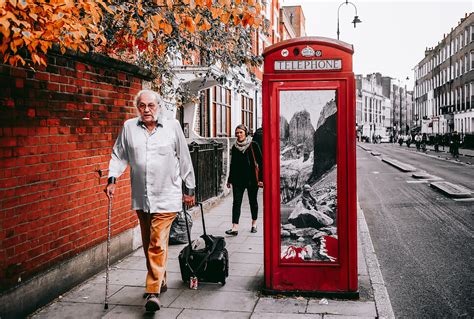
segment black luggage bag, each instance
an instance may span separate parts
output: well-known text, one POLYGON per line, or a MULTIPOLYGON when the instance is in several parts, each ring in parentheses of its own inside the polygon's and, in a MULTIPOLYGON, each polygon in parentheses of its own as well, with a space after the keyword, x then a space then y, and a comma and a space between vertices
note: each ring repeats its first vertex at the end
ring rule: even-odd
MULTIPOLYGON (((224 245, 226 245, 224 237, 208 235, 206 232, 203 208, 201 203, 199 203, 202 218, 203 230, 204 235, 199 236, 205 241, 205 248, 198 250, 193 249, 189 227, 187 226, 188 240, 188 245, 182 249, 179 255, 179 261, 182 279, 185 282, 190 282, 190 286, 195 289, 198 286, 196 281, 220 283, 224 285, 228 276, 229 262, 228 252, 224 245)), ((186 219, 186 225, 188 226, 187 215, 183 204, 184 215, 186 219)))

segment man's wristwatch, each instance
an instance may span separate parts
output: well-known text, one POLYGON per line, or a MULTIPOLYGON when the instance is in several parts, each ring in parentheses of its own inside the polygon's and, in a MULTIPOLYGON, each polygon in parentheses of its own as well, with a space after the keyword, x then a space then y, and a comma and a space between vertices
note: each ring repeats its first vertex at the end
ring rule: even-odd
POLYGON ((116 184, 116 178, 112 176, 113 177, 109 177, 108 180, 108 185, 111 184, 116 184))

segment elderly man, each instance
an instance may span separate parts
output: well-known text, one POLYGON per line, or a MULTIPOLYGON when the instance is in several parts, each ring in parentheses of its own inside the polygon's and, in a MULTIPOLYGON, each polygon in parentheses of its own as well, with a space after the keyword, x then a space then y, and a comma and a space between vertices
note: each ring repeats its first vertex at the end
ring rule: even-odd
POLYGON ((194 198, 195 178, 190 155, 179 121, 163 119, 160 109, 163 102, 159 94, 150 90, 142 90, 136 95, 135 102, 139 116, 126 121, 114 145, 109 165, 108 184, 105 191, 108 197, 112 198, 115 192, 117 179, 130 164, 132 195, 132 209, 136 211, 140 224, 143 247, 145 254, 148 273, 146 279, 146 310, 152 312, 160 309, 159 295, 166 290, 166 269, 168 253, 168 241, 171 224, 176 217, 176 213, 182 209, 182 201, 188 206, 194 205, 194 198), (182 182, 186 183, 185 194, 182 193, 182 182))

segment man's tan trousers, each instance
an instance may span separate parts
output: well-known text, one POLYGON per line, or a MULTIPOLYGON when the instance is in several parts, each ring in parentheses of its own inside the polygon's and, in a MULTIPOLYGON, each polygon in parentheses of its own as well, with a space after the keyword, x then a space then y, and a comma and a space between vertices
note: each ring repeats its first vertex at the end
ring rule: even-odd
POLYGON ((166 270, 168 255, 168 243, 171 224, 178 214, 174 213, 152 213, 152 214, 141 211, 137 211, 137 213, 140 223, 141 232, 143 247, 146 259, 146 263, 148 272, 146 279, 146 293, 152 293, 159 294, 161 289, 162 285, 166 285, 166 270))

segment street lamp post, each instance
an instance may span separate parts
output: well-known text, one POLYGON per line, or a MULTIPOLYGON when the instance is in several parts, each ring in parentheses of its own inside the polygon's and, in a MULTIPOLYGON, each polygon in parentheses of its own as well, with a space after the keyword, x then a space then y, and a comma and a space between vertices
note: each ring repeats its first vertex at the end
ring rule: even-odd
POLYGON ((340 7, 341 9, 342 5, 346 5, 350 4, 354 7, 355 11, 355 15, 353 20, 354 21, 350 22, 354 24, 354 28, 356 28, 356 24, 362 22, 359 18, 357 14, 357 9, 354 3, 350 2, 347 0, 346 1, 340 4, 338 8, 337 15, 337 39, 339 40, 340 31, 339 24, 339 17, 340 7))

